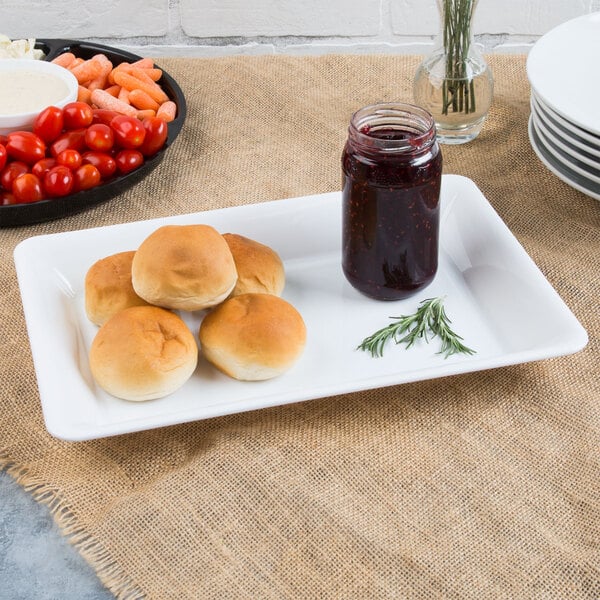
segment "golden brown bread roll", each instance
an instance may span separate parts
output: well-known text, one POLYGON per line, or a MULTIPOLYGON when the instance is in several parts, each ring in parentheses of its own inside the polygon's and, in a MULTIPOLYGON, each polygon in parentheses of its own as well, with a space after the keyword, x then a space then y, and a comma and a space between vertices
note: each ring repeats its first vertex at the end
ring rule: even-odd
POLYGON ((232 233, 222 234, 233 255, 238 275, 237 282, 230 296, 234 296, 246 293, 267 293, 281 296, 285 283, 285 275, 284 266, 278 254, 268 246, 246 237, 232 233))
POLYGON ((234 288, 237 278, 237 274, 233 257, 226 242, 217 230, 209 225, 172 225, 160 227, 147 237, 138 248, 132 263, 132 285, 137 294, 151 304, 167 308, 189 311, 199 310, 213 306, 224 300, 234 288))
POLYGON ((270 379, 281 374, 292 367, 302 353, 306 342, 306 327, 301 315, 292 305, 280 297, 269 294, 253 294, 235 296, 228 299, 217 307, 204 318, 199 329, 199 336, 202 352, 206 359, 224 373, 236 379, 250 381, 270 379))
POLYGON ((97 325, 101 325, 112 316, 121 310, 133 306, 147 305, 148 303, 137 295, 132 287, 131 268, 132 262, 135 251, 127 251, 105 257, 99 260, 88 269, 85 279, 85 308, 88 318, 97 325))
POLYGON ((98 331, 91 345, 89 360, 92 375, 99 386, 112 395, 126 400, 141 401, 164 397, 180 388, 191 376, 197 366, 198 348, 194 336, 181 318, 168 310, 152 306, 142 306, 124 309, 109 319, 98 331))

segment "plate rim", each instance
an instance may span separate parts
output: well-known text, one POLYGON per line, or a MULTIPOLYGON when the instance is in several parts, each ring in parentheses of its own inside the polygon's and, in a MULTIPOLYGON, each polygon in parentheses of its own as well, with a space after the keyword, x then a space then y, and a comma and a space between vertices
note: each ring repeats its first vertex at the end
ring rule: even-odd
POLYGON ((535 117, 537 122, 542 124, 547 131, 549 137, 565 144, 570 148, 564 151, 577 157, 580 156, 586 156, 591 160, 597 161, 594 164, 600 164, 600 147, 596 148, 588 145, 579 138, 574 137, 561 129, 561 125, 552 119, 543 109, 536 104, 532 96, 530 104, 531 106, 531 112, 535 117))
POLYGON ((593 184, 600 185, 600 170, 597 175, 589 171, 584 167, 579 165, 577 160, 573 157, 563 152, 554 141, 545 135, 534 115, 532 115, 531 118, 538 137, 543 143, 545 148, 559 163, 563 164, 571 170, 588 180, 593 184))
MULTIPOLYGON (((560 153, 567 161, 579 163, 586 166, 585 171, 589 166, 591 172, 597 172, 600 176, 600 155, 597 158, 592 155, 578 152, 576 148, 569 147, 569 142, 565 139, 557 137, 552 132, 545 122, 536 111, 532 111, 532 116, 539 133, 544 140, 556 147, 556 151, 560 153)), ((581 168, 584 169, 583 165, 581 168)))
POLYGON ((574 123, 571 122, 544 103, 542 99, 537 96, 536 91, 532 89, 530 98, 543 113, 552 119, 565 130, 564 133, 570 137, 574 137, 578 139, 587 146, 591 146, 595 149, 600 150, 600 137, 583 129, 574 123))
MULTIPOLYGON (((543 59, 543 53, 547 51, 546 45, 556 44, 566 32, 570 32, 583 24, 590 22, 598 23, 598 30, 600 34, 600 11, 590 13, 573 18, 558 25, 543 35, 534 45, 528 54, 526 62, 526 69, 528 78, 532 87, 543 101, 556 112, 571 122, 595 135, 600 135, 600 119, 594 112, 594 117, 598 119, 597 124, 591 126, 576 115, 570 114, 568 110, 564 110, 564 102, 554 103, 543 90, 545 84, 544 80, 540 81, 536 71, 537 67, 536 62, 543 59), (540 90, 540 83, 542 83, 542 90, 540 90)), ((580 90, 580 95, 590 95, 589 90, 580 90)), ((591 69, 595 69, 594 65, 590 65, 591 69)), ((587 39, 580 36, 578 39, 587 39)), ((565 45, 563 41, 563 52, 565 45)))
MULTIPOLYGON (((551 159, 551 155, 547 156, 548 151, 541 146, 541 140, 536 140, 537 133, 534 130, 534 125, 531 116, 528 125, 528 134, 530 143, 536 155, 545 167, 566 184, 580 192, 596 200, 600 200, 600 191, 590 189, 578 181, 571 178, 574 176, 584 178, 574 172, 568 173, 569 169, 564 164, 556 165, 551 159)), ((591 184, 591 180, 586 180, 591 184)))

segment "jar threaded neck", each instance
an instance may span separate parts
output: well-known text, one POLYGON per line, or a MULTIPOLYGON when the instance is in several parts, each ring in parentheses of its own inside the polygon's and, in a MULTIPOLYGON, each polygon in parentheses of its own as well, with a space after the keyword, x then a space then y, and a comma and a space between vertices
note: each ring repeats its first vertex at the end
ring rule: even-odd
POLYGON ((348 130, 349 134, 349 140, 363 151, 377 153, 401 153, 408 152, 412 153, 424 151, 434 143, 436 136, 435 122, 431 114, 423 108, 408 103, 382 103, 364 107, 355 112, 352 116, 348 130))

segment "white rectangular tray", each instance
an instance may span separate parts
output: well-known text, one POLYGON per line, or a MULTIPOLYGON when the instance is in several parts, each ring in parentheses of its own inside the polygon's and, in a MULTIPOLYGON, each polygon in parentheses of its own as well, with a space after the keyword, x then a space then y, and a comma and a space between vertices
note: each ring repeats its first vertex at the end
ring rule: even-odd
MULTIPOLYGON (((473 182, 457 175, 443 176, 440 264, 434 283, 414 297, 396 302, 380 302, 363 297, 347 283, 341 270, 341 196, 338 192, 30 238, 16 246, 14 257, 47 431, 59 438, 76 441, 126 433, 327 396, 486 369, 573 353, 585 347, 588 335, 473 182), (293 369, 278 378, 263 382, 241 382, 225 377, 200 358, 198 370, 180 390, 166 398, 136 404, 111 397, 94 384, 88 365, 88 350, 97 328, 87 320, 84 308, 84 277, 93 262, 113 253, 135 249, 147 235, 165 223, 207 223, 221 232, 239 233, 273 247, 285 261, 286 285, 283 296, 303 314, 309 332, 305 352, 293 369), (389 317, 413 313, 421 299, 442 295, 453 327, 477 354, 443 357, 435 340, 406 349, 391 344, 381 359, 355 349, 364 338, 391 321, 389 317)), ((181 314, 196 335, 202 314, 181 314)))

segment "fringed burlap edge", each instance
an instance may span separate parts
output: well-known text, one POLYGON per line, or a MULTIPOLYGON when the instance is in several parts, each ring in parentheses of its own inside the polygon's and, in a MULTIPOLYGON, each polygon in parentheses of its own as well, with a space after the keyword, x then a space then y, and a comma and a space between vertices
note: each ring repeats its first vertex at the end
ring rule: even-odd
POLYGON ((37 502, 48 508, 63 537, 80 553, 89 564, 94 566, 96 574, 102 583, 120 600, 140 600, 146 597, 145 593, 135 585, 110 554, 94 536, 87 532, 70 509, 58 489, 47 483, 40 477, 32 474, 27 467, 19 466, 9 458, 9 452, 5 449, 0 449, 0 471, 5 472, 37 502))

